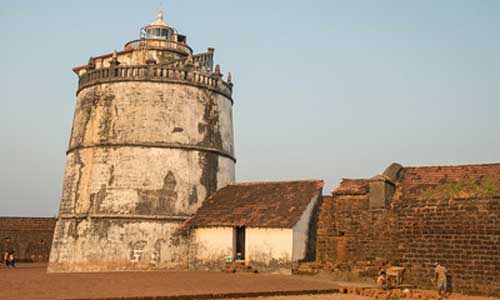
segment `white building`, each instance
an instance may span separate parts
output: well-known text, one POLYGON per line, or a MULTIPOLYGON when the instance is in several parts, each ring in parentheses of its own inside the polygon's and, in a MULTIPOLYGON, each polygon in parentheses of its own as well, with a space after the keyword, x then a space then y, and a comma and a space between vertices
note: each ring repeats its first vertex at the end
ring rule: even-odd
POLYGON ((192 229, 191 260, 194 267, 218 268, 228 260, 241 261, 257 270, 290 273, 292 267, 295 262, 310 260, 314 259, 315 249, 315 227, 316 211, 322 196, 323 180, 308 180, 306 181, 294 181, 243 183, 231 184, 219 190, 210 196, 187 224, 192 229))

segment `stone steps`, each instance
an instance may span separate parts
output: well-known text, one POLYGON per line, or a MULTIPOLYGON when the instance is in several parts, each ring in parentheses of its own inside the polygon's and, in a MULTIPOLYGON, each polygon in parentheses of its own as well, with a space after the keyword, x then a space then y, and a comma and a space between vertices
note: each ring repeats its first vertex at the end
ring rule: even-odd
POLYGON ((235 260, 237 261, 230 262, 226 262, 224 266, 223 271, 227 273, 237 273, 235 272, 244 273, 258 273, 258 270, 257 270, 246 264, 244 260, 235 260))

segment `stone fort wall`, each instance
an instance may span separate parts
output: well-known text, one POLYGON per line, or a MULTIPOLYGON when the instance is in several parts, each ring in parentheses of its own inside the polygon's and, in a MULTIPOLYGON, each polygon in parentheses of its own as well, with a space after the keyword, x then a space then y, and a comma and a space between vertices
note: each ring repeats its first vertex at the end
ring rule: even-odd
POLYGON ((18 261, 35 262, 47 262, 49 257, 55 224, 55 218, 34 218, 12 217, 0 217, 0 250, 5 251, 16 251, 16 256, 18 261))
POLYGON ((400 201, 387 209, 369 208, 369 195, 338 195, 325 198, 320 208, 317 233, 317 260, 322 263, 332 262, 349 264, 353 266, 362 262, 371 262, 383 260, 406 267, 405 282, 415 284, 421 287, 432 288, 431 279, 434 278, 433 267, 434 262, 439 262, 448 268, 452 278, 453 291, 482 294, 500 295, 500 222, 500 197, 485 198, 416 200, 400 201))
POLYGON ((397 248, 397 229, 394 225, 397 221, 397 215, 393 210, 377 209, 369 209, 368 204, 369 200, 367 195, 351 196, 346 196, 324 197, 323 201, 320 207, 317 228, 317 260, 324 262, 329 262, 338 261, 343 262, 368 261, 386 257, 391 258, 395 255, 397 248))

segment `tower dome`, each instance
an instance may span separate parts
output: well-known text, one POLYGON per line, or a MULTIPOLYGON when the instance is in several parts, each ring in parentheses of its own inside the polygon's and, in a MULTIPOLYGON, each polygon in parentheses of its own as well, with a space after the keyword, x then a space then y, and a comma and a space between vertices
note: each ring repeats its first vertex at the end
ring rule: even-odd
POLYGON ((149 39, 159 39, 168 40, 175 35, 175 29, 167 24, 163 19, 164 15, 163 11, 160 11, 157 16, 155 21, 143 28, 143 34, 144 38, 149 39))
POLYGON ((187 44, 187 39, 185 35, 179 34, 175 28, 164 21, 164 14, 162 10, 160 10, 156 17, 155 21, 141 28, 140 38, 129 42, 125 44, 124 51, 130 51, 140 49, 154 49, 162 51, 167 51, 179 58, 186 57, 193 54, 192 49, 187 44))

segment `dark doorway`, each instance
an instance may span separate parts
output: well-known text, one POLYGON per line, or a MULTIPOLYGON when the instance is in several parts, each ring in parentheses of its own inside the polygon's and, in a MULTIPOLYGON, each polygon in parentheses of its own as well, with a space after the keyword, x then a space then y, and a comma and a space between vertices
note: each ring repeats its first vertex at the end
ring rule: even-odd
POLYGON ((235 232, 236 238, 235 236, 236 244, 235 259, 238 260, 244 260, 245 258, 245 227, 237 227, 235 228, 235 232))

